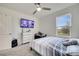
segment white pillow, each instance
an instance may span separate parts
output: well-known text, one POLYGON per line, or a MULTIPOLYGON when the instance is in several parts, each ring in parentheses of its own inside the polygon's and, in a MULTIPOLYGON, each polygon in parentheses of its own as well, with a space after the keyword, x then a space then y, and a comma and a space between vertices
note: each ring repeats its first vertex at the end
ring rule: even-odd
POLYGON ((71 38, 68 40, 72 41, 70 40, 77 40, 77 41, 79 45, 79 39, 75 38, 71 38))

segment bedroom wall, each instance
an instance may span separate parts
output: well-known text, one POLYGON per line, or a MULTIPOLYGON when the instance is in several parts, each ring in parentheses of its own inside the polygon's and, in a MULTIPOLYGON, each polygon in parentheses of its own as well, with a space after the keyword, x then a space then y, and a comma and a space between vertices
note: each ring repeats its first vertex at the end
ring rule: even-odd
POLYGON ((78 38, 79 38, 79 25, 78 27, 79 23, 79 4, 75 4, 77 5, 74 5, 70 7, 64 9, 53 14, 56 16, 54 17, 62 15, 69 13, 72 15, 71 25, 72 23, 71 30, 71 37, 78 38))
POLYGON ((45 16, 39 19, 40 21, 40 31, 48 35, 49 36, 54 36, 56 32, 55 25, 55 17, 52 15, 49 15, 45 16))
MULTIPOLYGON (((19 12, 20 12, 16 11, 15 10, 9 9, 5 7, 0 6, 0 13, 1 15, 7 15, 7 17, 10 17, 11 20, 11 24, 10 25, 11 25, 11 39, 10 40, 7 39, 7 40, 3 38, 4 40, 1 40, 1 38, 0 38, 0 50, 2 50, 2 49, 8 49, 8 48, 11 48, 11 42, 13 38, 15 38, 18 39, 18 44, 20 45, 22 42, 21 42, 21 31, 23 30, 20 28, 20 20, 21 18, 25 18, 25 19, 34 20, 35 21, 35 25, 34 28, 31 29, 31 32, 34 35, 34 33, 36 33, 37 31, 39 31, 39 22, 38 22, 38 19, 30 15, 27 15, 19 12), (4 45, 1 45, 1 44, 4 44, 4 45), (6 45, 4 46, 4 45, 6 45), (10 43, 10 44, 9 44, 10 43)), ((8 19, 5 19, 5 21, 8 21, 8 19)), ((3 20, 3 19, 2 19, 3 20)), ((0 21, 1 22, 1 21, 0 21)), ((6 29, 6 28, 5 28, 6 29)))
POLYGON ((40 31, 44 31, 43 32, 48 34, 49 35, 53 36, 54 34, 55 36, 56 30, 55 31, 56 28, 56 24, 55 26, 56 22, 57 21, 55 21, 57 16, 63 15, 67 13, 71 13, 72 17, 72 22, 71 20, 72 25, 71 30, 71 37, 78 38, 79 38, 79 4, 77 4, 72 6, 71 6, 62 10, 56 12, 52 14, 45 17, 40 18, 40 23, 41 23, 40 27, 40 31), (50 25, 49 26, 49 24, 50 24, 50 25), (47 25, 48 25, 48 26, 47 27, 47 25), (49 28, 49 29, 48 30, 48 28, 49 28), (48 32, 49 33, 47 33, 47 32, 48 32))

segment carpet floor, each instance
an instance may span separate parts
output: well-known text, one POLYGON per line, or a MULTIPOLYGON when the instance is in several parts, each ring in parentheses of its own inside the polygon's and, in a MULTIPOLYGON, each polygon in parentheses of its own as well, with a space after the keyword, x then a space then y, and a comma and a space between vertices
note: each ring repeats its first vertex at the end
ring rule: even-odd
POLYGON ((23 44, 25 45, 18 46, 14 48, 3 50, 0 51, 0 56, 38 56, 38 54, 33 51, 30 50, 29 44, 23 44))

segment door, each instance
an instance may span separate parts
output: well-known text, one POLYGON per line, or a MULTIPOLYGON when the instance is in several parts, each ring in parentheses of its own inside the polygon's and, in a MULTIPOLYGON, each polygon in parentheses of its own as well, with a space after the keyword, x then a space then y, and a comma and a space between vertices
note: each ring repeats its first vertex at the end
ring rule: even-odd
POLYGON ((11 41, 12 37, 11 36, 12 32, 11 29, 12 29, 11 26, 12 28, 11 23, 11 16, 7 14, 0 13, 0 50, 7 49, 11 48, 11 41))

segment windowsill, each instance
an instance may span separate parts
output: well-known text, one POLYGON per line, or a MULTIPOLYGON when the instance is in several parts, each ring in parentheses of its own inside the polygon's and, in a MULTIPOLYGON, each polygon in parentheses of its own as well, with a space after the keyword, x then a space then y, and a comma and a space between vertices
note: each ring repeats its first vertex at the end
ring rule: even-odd
POLYGON ((57 37, 66 38, 70 38, 72 36, 66 36, 60 35, 56 35, 57 37))

